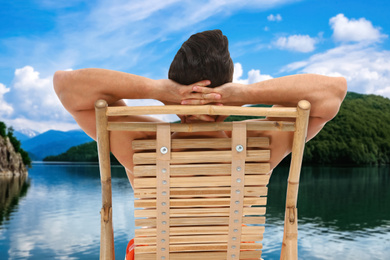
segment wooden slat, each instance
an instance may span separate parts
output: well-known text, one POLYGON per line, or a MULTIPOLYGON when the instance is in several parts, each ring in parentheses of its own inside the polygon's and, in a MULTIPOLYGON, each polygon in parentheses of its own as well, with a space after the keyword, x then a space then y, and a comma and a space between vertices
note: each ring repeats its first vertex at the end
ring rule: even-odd
MULTIPOLYGON (((226 196, 230 196, 230 187, 213 187, 211 188, 205 187, 201 188, 171 188, 170 192, 171 198, 177 198, 200 197, 211 197, 226 196)), ((268 188, 263 186, 246 186, 244 189, 244 196, 266 196, 267 194, 268 188)), ((146 188, 144 189, 134 189, 134 198, 156 198, 156 188, 146 188)))
MULTIPOLYGON (((170 165, 170 176, 181 175, 223 175, 230 174, 231 168, 231 163, 225 164, 204 164, 170 165)), ((266 174, 270 172, 270 163, 245 163, 245 174, 266 174)), ((156 177, 156 165, 141 165, 134 167, 134 174, 135 178, 140 177, 156 177)))
MULTIPOLYGON (((191 218, 190 217, 186 218, 170 218, 170 226, 180 226, 189 225, 194 226, 199 225, 227 225, 229 222, 229 217, 196 217, 191 218)), ((156 226, 156 219, 152 218, 146 219, 135 219, 135 226, 140 227, 152 227, 156 226)), ((265 217, 243 217, 243 224, 265 224, 265 217)), ((212 229, 212 226, 209 228, 212 229)))
POLYGON ((265 217, 243 217, 243 224, 247 225, 250 224, 265 224, 265 217))
MULTIPOLYGON (((160 124, 157 126, 156 141, 156 147, 157 145, 156 154, 156 172, 158 172, 157 177, 156 187, 157 191, 156 215, 157 241, 166 241, 166 244, 170 245, 170 235, 166 223, 169 223, 170 219, 170 173, 171 141, 171 137, 170 124, 166 123, 164 124, 160 124), (166 152, 160 151, 163 146, 166 152)), ((157 252, 157 259, 164 259, 169 257, 169 252, 161 249, 165 246, 161 243, 157 243, 156 248, 157 252)))
MULTIPOLYGON (((210 229, 213 229, 212 225, 224 225, 228 224, 229 218, 227 217, 209 217, 205 218, 171 218, 169 224, 171 226, 187 226, 206 225, 210 225, 210 229)), ((152 227, 156 226, 156 219, 152 218, 147 218, 149 219, 135 219, 135 226, 145 227, 149 226, 152 227)))
POLYGON ((243 192, 235 192, 238 191, 243 191, 245 184, 245 164, 247 147, 246 146, 247 136, 246 124, 242 122, 233 122, 233 130, 231 134, 232 144, 231 153, 232 151, 231 172, 231 190, 230 203, 229 230, 227 243, 228 247, 227 252, 227 256, 236 255, 238 256, 240 251, 241 236, 241 232, 243 217, 243 205, 244 197, 243 192), (236 149, 241 146, 242 150, 236 149), (238 172, 237 168, 242 168, 238 172))
MULTIPOLYGON (((231 148, 231 138, 206 138, 192 139, 188 139, 173 139, 171 142, 171 148, 173 149, 208 148, 216 148, 220 149, 231 148)), ((132 143, 133 150, 156 150, 156 140, 134 140, 132 143)), ((269 146, 269 137, 247 137, 247 147, 251 147, 266 148, 269 146)))
MULTIPOLYGON (((170 245, 169 248, 170 252, 176 252, 197 251, 226 251, 227 249, 227 244, 221 243, 215 243, 211 244, 199 244, 177 245, 170 245)), ((135 253, 137 254, 148 253, 152 253, 156 251, 156 246, 138 246, 140 247, 135 247, 135 253)), ((242 250, 251 250, 262 249, 262 244, 258 243, 242 243, 240 247, 241 247, 242 250)))
MULTIPOLYGON (((194 152, 171 152, 171 159, 170 163, 173 164, 198 163, 211 163, 222 162, 222 163, 231 161, 231 151, 199 151, 194 152)), ((246 161, 251 161, 264 162, 270 159, 270 150, 248 150, 247 153, 246 161)), ((133 157, 134 164, 156 164, 156 153, 152 152, 153 153, 135 153, 133 157)))
MULTIPOLYGON (((169 231, 172 236, 179 235, 206 235, 210 234, 217 235, 228 235, 228 226, 214 226, 211 230, 209 226, 191 226, 189 227, 169 227, 169 231)), ((242 226, 242 235, 250 235, 263 234, 265 230, 265 226, 242 226)), ((156 228, 136 228, 135 231, 135 237, 145 237, 149 236, 156 237, 156 228)))
MULTIPOLYGON (((171 127, 172 132, 196 132, 219 131, 232 131, 232 122, 220 122, 222 123, 204 124, 206 123, 176 124, 172 124, 171 127)), ((277 121, 247 121, 247 131, 295 131, 295 122, 277 121)), ((106 128, 110 131, 146 131, 155 132, 157 128, 156 125, 159 123, 147 123, 131 122, 133 123, 125 122, 108 122, 108 127, 106 128)))
POLYGON ((226 106, 204 105, 193 106, 173 105, 167 106, 150 106, 128 107, 124 106, 108 107, 106 114, 108 116, 144 115, 171 114, 182 114, 184 115, 189 114, 194 115, 198 114, 217 115, 239 115, 254 116, 277 117, 291 117, 293 118, 297 116, 297 108, 293 107, 248 107, 226 106))
MULTIPOLYGON (((199 236, 171 236, 170 239, 170 243, 173 244, 181 244, 202 243, 219 243, 226 242, 228 238, 228 235, 201 235, 199 236)), ((156 237, 138 237, 134 239, 134 241, 136 245, 155 245, 156 243, 156 237)), ((260 241, 263 239, 263 235, 259 234, 255 235, 242 235, 241 238, 242 241, 260 241)))
MULTIPOLYGON (((226 252, 221 251, 223 252, 196 252, 174 253, 170 253, 169 258, 171 260, 206 260, 204 259, 211 260, 217 260, 226 259, 226 252)), ((255 251, 241 251, 240 254, 240 258, 238 259, 260 259, 261 255, 262 252, 258 250, 253 250, 255 251)), ((137 258, 138 260, 137 255, 140 256, 142 260, 156 260, 156 254, 150 253, 152 254, 136 254, 136 260, 137 258)))
MULTIPOLYGON (((214 186, 212 187, 225 186, 229 186, 231 183, 231 176, 207 176, 205 177, 170 177, 170 183, 171 187, 207 187, 214 186)), ((269 181, 270 175, 246 175, 245 178, 245 183, 252 185, 267 185, 269 181)), ((134 180, 134 189, 143 188, 149 188, 156 187, 157 183, 156 178, 138 178, 134 180)))
MULTIPOLYGON (((179 209, 170 209, 170 217, 203 216, 229 216, 229 208, 183 208, 179 209)), ((251 207, 249 208, 243 208, 243 215, 264 215, 266 211, 266 207, 251 207)), ((138 218, 139 217, 156 217, 156 209, 142 209, 140 210, 134 210, 134 216, 138 218)))
MULTIPOLYGON (((187 198, 189 199, 170 199, 171 204, 171 208, 178 207, 205 207, 226 206, 230 206, 230 198, 199 198, 193 199, 187 198)), ((156 208, 156 199, 142 199, 140 200, 134 200, 134 208, 156 208)), ((262 205, 260 206, 266 205, 267 199, 266 197, 245 197, 243 206, 262 205)))

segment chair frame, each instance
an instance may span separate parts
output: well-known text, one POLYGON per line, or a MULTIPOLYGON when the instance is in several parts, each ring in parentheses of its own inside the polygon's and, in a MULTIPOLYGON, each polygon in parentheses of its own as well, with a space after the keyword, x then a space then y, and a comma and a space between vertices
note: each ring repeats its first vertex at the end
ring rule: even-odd
MULTIPOLYGON (((112 197, 109 131, 156 131, 158 123, 127 123, 109 122, 107 117, 116 116, 143 115, 158 114, 185 114, 232 115, 261 116, 276 118, 286 118, 295 119, 295 122, 265 121, 252 122, 248 125, 247 130, 256 130, 260 127, 267 130, 271 130, 294 131, 294 135, 292 149, 292 154, 287 189, 283 241, 280 259, 298 259, 297 244, 298 229, 297 224, 298 217, 296 208, 300 175, 304 148, 307 132, 308 122, 310 111, 310 103, 304 100, 300 101, 296 107, 273 107, 269 108, 259 107, 240 107, 207 105, 201 106, 163 106, 141 107, 108 107, 106 101, 102 100, 98 100, 95 104, 99 162, 102 190, 101 229, 100 252, 100 259, 115 259, 113 226, 112 217, 112 197)), ((231 130, 234 124, 230 122, 207 124, 208 130, 203 130, 206 124, 202 124, 202 131, 206 131, 231 130)), ((182 131, 186 132, 195 131, 199 131, 197 124, 170 124, 170 132, 182 131)))

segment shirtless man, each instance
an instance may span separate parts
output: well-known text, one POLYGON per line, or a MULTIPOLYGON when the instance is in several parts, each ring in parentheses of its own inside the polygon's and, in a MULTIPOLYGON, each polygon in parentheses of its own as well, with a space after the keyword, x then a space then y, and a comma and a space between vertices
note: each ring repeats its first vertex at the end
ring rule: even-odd
MULTIPOLYGON (((264 104, 283 106, 296 106, 299 101, 304 99, 311 103, 311 109, 308 128, 307 141, 314 137, 323 127, 330 120, 337 114, 340 106, 346 94, 347 88, 346 79, 339 77, 331 77, 309 74, 297 75, 282 77, 247 85, 232 83, 233 69, 233 63, 230 57, 227 38, 218 29, 195 34, 186 41, 176 55, 169 70, 169 79, 155 80, 127 73, 100 69, 84 69, 72 71, 57 71, 54 76, 54 87, 57 94, 64 107, 69 111, 83 130, 91 137, 96 140, 95 114, 94 102, 99 99, 105 99, 110 106, 127 106, 122 99, 155 99, 167 104, 178 104, 187 105, 215 103, 225 105, 264 104)), ((115 131, 110 134, 111 151, 124 167, 132 185, 133 182, 133 152, 131 144, 132 140, 154 138, 150 133, 140 132, 119 132, 115 131)), ((289 141, 293 137, 291 132, 278 131, 270 133, 271 141, 271 170, 275 167, 282 159, 290 153, 292 148, 289 141)), ((209 121, 220 121, 224 119, 220 117, 216 118, 206 115, 195 116, 185 115, 181 116, 182 122, 209 121)), ((146 116, 132 116, 125 119, 129 121, 148 122, 160 120, 146 116)), ((218 136, 230 136, 228 132, 220 132, 218 136)), ((116 120, 125 120, 121 118, 116 120)))

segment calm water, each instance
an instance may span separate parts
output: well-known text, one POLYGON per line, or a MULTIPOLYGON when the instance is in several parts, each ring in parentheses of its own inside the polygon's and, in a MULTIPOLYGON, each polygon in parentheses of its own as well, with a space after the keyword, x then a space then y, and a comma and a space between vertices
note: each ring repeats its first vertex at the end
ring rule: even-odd
MULTIPOLYGON (((98 259, 99 251, 101 196, 99 174, 97 165, 74 165, 34 164, 27 180, 12 180, 0 179, 0 259, 98 259)), ((299 259, 382 259, 390 259, 390 166, 382 167, 352 168, 305 167, 302 172, 298 204, 299 222, 299 259)), ((134 235, 133 222, 133 194, 124 172, 121 167, 114 167, 113 172, 113 209, 117 259, 123 259, 127 242, 134 235)), ((263 254, 263 259, 278 259, 282 237, 286 179, 287 175, 283 167, 275 171, 270 181, 266 231, 263 254)))

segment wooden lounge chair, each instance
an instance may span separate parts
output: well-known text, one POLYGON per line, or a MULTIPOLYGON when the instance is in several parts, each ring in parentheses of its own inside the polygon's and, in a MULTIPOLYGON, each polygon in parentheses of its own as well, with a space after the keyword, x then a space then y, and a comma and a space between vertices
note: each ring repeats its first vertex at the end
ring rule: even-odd
POLYGON ((106 101, 98 100, 96 104, 97 130, 103 205, 101 212, 101 259, 115 259, 112 219, 111 183, 109 148, 109 131, 156 131, 156 140, 133 140, 134 158, 134 178, 135 236, 135 260, 160 259, 260 259, 265 219, 265 209, 270 167, 269 160, 270 154, 268 137, 247 137, 247 131, 294 131, 291 166, 288 181, 283 242, 280 259, 297 259, 297 211, 296 207, 301 164, 307 129, 310 105, 307 101, 300 101, 297 107, 287 108, 273 108, 210 106, 107 107, 106 101), (267 116, 276 121, 257 121, 190 124, 109 122, 108 117, 148 114, 190 114, 267 116), (171 139, 171 132, 194 132, 232 130, 231 138, 171 139))

